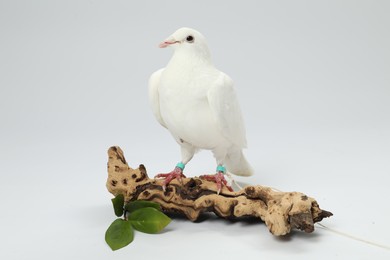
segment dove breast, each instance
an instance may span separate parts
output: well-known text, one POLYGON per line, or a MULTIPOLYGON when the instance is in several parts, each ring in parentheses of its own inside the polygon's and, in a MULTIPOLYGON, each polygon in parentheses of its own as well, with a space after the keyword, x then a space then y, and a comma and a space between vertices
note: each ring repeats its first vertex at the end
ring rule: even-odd
POLYGON ((168 68, 162 71, 159 89, 160 109, 161 117, 167 128, 175 138, 177 140, 182 140, 198 148, 205 149, 212 149, 219 145, 228 142, 222 134, 210 108, 208 100, 208 93, 214 82, 218 80, 220 72, 212 67, 203 67, 190 70, 173 69, 168 68))

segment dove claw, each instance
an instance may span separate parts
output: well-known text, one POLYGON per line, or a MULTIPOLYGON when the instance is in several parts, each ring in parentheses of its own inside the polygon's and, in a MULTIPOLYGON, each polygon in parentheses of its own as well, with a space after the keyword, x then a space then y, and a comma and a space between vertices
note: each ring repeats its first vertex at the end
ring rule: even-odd
POLYGON ((183 174, 183 170, 181 168, 177 167, 174 167, 176 168, 172 171, 168 173, 162 173, 158 174, 153 178, 163 178, 165 179, 162 186, 162 187, 165 192, 166 187, 173 179, 177 179, 180 183, 181 184, 183 184, 182 178, 186 178, 187 177, 183 174))
POLYGON ((221 191, 223 186, 224 186, 231 192, 233 192, 233 190, 231 186, 229 185, 228 184, 224 176, 224 172, 223 171, 219 171, 214 175, 204 175, 199 177, 201 178, 210 181, 215 182, 217 187, 217 195, 219 195, 221 191))

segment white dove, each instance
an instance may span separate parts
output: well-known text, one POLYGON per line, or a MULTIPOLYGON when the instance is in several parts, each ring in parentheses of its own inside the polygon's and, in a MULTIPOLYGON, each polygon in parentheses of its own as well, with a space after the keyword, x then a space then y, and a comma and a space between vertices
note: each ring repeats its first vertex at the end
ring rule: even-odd
POLYGON ((160 49, 170 46, 174 49, 174 54, 166 67, 155 72, 151 76, 149 82, 149 97, 152 109, 157 121, 169 131, 181 148, 181 160, 172 172, 165 174, 159 174, 155 177, 165 178, 164 187, 174 178, 181 180, 184 168, 198 150, 203 149, 211 150, 217 162, 217 174, 203 176, 208 180, 212 180, 216 182, 219 194, 224 184, 231 191, 233 190, 227 183, 224 177, 226 170, 236 175, 247 176, 252 175, 253 171, 243 154, 241 150, 247 146, 244 123, 239 105, 231 78, 227 75, 215 68, 211 60, 209 49, 204 36, 196 30, 188 28, 180 28, 159 45, 160 49))

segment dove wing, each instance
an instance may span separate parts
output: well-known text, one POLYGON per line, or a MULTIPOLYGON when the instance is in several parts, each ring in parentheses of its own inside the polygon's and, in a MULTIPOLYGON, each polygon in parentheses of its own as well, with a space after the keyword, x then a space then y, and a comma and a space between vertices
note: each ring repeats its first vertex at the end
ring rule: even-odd
POLYGON ((152 74, 149 80, 149 100, 152 111, 157 120, 163 127, 167 128, 162 118, 160 111, 159 89, 161 75, 164 69, 160 69, 152 74))
POLYGON ((210 88, 207 95, 210 108, 212 112, 213 116, 217 123, 221 131, 223 136, 233 143, 241 148, 245 148, 247 146, 245 132, 245 128, 241 112, 236 94, 234 89, 233 82, 231 78, 225 74, 221 72, 220 76, 210 88))

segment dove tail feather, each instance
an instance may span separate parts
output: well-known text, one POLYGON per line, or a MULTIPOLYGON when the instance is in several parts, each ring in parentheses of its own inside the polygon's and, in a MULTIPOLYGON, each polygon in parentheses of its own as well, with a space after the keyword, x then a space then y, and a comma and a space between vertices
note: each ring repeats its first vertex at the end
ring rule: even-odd
POLYGON ((229 151, 225 158, 224 163, 228 171, 229 172, 235 175, 242 176, 248 176, 253 175, 253 169, 248 162, 243 154, 242 150, 237 148, 234 148, 230 150, 229 151))

